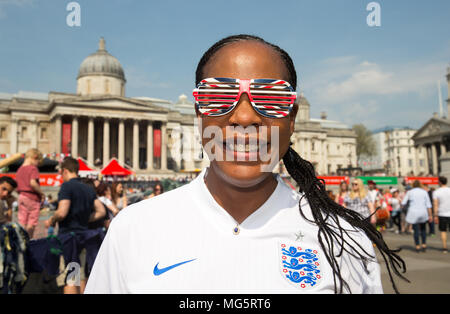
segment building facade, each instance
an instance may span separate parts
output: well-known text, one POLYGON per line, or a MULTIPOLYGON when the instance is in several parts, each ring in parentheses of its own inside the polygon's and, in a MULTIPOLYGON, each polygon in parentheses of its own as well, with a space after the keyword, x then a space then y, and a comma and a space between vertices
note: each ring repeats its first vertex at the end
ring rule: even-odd
MULTIPOLYGON (((120 62, 106 50, 104 38, 101 38, 97 51, 86 58, 81 64, 78 72, 76 93, 63 93, 59 92, 39 93, 20 92, 16 94, 0 93, 0 154, 7 155, 26 152, 30 148, 37 148, 48 156, 70 156, 86 158, 87 162, 100 168, 108 163, 111 158, 116 158, 120 164, 130 166, 139 174, 172 174, 181 171, 189 171, 206 167, 209 163, 206 154, 202 154, 198 129, 196 125, 194 104, 183 94, 176 102, 148 97, 126 97, 126 77, 120 62)), ((356 164, 356 136, 351 129, 339 122, 310 118, 310 104, 302 95, 297 101, 299 108, 296 124, 296 129, 292 139, 295 148, 303 157, 313 162, 319 174, 333 173, 339 168, 356 164)))
MULTIPOLYGON (((429 174, 436 175, 441 175, 444 171, 441 163, 442 159, 448 159, 450 150, 450 96, 447 98, 447 106, 448 112, 447 116, 441 115, 440 117, 436 112, 413 136, 414 145, 425 152, 425 162, 429 174)), ((448 94, 450 95, 450 67, 448 67, 446 76, 448 87, 448 94)), ((445 169, 446 174, 450 173, 449 169, 445 169)))

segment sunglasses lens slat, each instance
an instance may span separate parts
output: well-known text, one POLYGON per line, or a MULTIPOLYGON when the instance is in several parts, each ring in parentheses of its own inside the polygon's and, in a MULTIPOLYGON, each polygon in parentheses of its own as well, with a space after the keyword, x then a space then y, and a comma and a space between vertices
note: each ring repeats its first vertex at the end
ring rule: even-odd
POLYGON ((257 112, 266 117, 273 118, 281 118, 289 115, 296 97, 296 93, 288 82, 282 80, 262 79, 242 80, 227 78, 208 78, 201 81, 193 93, 196 103, 196 105, 200 112, 206 115, 213 116, 223 115, 233 110, 239 100, 238 98, 242 88, 247 89, 243 91, 248 93, 252 100, 252 105, 257 112), (241 87, 240 80, 243 85, 241 87))

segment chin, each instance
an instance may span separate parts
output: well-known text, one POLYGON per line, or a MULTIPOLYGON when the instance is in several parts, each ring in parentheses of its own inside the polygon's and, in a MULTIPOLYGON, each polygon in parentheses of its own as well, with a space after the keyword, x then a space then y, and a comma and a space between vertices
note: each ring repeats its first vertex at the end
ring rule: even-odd
POLYGON ((217 163, 211 164, 211 166, 217 174, 220 177, 227 183, 234 186, 242 188, 250 188, 255 186, 259 184, 273 174, 270 172, 265 172, 261 171, 262 165, 261 163, 253 162, 215 162, 217 163))

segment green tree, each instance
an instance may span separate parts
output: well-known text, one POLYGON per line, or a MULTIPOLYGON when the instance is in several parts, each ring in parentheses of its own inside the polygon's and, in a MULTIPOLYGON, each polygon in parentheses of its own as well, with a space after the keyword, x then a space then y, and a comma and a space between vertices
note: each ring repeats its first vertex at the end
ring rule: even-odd
POLYGON ((376 155, 377 151, 375 142, 372 136, 371 131, 366 128, 363 124, 357 124, 352 126, 353 132, 355 132, 357 136, 356 141, 356 151, 358 162, 359 162, 361 157, 364 156, 370 157, 376 155))

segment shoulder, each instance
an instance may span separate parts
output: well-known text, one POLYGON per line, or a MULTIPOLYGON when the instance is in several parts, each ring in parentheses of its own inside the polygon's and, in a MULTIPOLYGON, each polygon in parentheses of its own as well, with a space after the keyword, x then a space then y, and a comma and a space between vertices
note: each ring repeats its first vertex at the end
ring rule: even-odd
POLYGON ((164 193, 160 195, 133 204, 122 209, 115 218, 114 221, 116 225, 129 225, 133 224, 140 225, 151 223, 151 224, 156 223, 162 224, 172 220, 179 220, 181 217, 188 216, 192 198, 189 184, 164 193))

